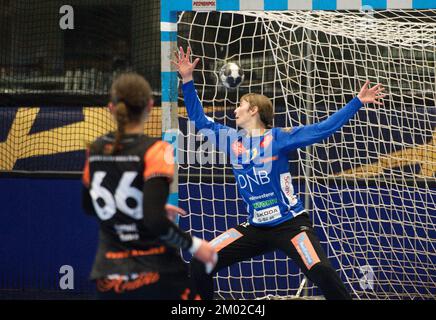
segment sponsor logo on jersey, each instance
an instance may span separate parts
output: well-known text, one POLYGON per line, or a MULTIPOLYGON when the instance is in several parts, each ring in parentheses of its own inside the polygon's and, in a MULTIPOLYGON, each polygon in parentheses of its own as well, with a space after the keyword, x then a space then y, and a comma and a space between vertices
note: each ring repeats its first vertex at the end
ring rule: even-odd
POLYGON ((290 205, 293 206, 297 204, 298 200, 294 193, 294 189, 292 183, 292 179, 290 173, 284 173, 280 175, 280 180, 281 188, 283 192, 289 201, 290 205))
POLYGON ((136 224, 115 224, 114 227, 119 238, 121 242, 126 242, 138 240, 140 239, 139 233, 136 224))
POLYGON ((281 217, 279 206, 276 206, 262 210, 254 210, 253 221, 253 222, 258 223, 263 223, 275 220, 281 217))
POLYGON ((245 174, 241 174, 237 175, 238 184, 241 189, 249 188, 251 193, 252 191, 253 193, 253 187, 261 185, 265 185, 271 182, 271 180, 266 170, 258 170, 254 167, 249 173, 245 174))
POLYGON ((145 250, 141 250, 133 249, 135 250, 118 251, 120 252, 108 251, 105 255, 106 259, 124 259, 132 257, 145 256, 154 255, 158 255, 162 254, 166 252, 166 248, 165 246, 161 246, 159 247, 153 247, 149 249, 145 250))
POLYGON ((115 277, 99 279, 97 281, 97 290, 101 292, 107 292, 112 290, 117 293, 122 293, 126 291, 133 291, 138 289, 144 286, 147 286, 156 283, 160 280, 160 274, 156 272, 150 272, 146 273, 139 274, 137 278, 130 280, 126 280, 122 277, 115 278, 115 277))
POLYGON ((257 202, 253 204, 253 208, 256 209, 268 207, 272 205, 277 204, 278 200, 276 199, 268 199, 270 200, 260 201, 262 202, 257 202))
POLYGON ((253 196, 249 197, 249 200, 252 201, 256 201, 256 200, 268 198, 274 196, 274 192, 269 192, 271 193, 262 194, 257 196, 253 196))

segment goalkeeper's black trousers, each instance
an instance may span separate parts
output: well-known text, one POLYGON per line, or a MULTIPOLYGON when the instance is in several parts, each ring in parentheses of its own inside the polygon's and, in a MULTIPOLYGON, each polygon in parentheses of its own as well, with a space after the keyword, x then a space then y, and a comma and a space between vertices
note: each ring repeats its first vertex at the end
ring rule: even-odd
POLYGON ((193 258, 191 264, 191 273, 199 293, 204 300, 212 300, 214 295, 213 274, 224 268, 232 265, 238 262, 247 260, 253 257, 277 250, 281 250, 295 262, 310 281, 314 283, 322 292, 326 299, 347 300, 352 299, 344 284, 328 260, 315 233, 309 215, 304 213, 292 219, 277 226, 265 228, 252 226, 247 223, 242 224, 225 232, 210 242, 218 252, 218 263, 211 274, 206 274, 204 264, 193 258))

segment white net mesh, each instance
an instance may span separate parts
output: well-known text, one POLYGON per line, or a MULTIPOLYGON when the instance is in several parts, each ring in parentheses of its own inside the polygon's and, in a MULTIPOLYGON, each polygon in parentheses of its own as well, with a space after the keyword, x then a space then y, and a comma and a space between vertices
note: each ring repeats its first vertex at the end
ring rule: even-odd
MULTIPOLYGON (((353 97, 366 79, 383 84, 389 92, 382 107, 370 105, 361 110, 342 130, 323 142, 293 153, 290 160, 290 169, 300 196, 310 211, 323 246, 342 279, 356 298, 386 298, 427 299, 436 297, 436 195, 435 184, 436 162, 435 56, 436 48, 436 10, 410 11, 397 10, 370 12, 311 12, 305 11, 269 12, 181 13, 178 23, 178 40, 180 46, 192 48, 194 57, 202 58, 194 78, 207 115, 219 122, 234 127, 233 110, 242 95, 248 92, 263 93, 272 99, 275 112, 275 126, 282 127, 318 122, 340 108, 353 97), (219 82, 218 73, 222 64, 233 60, 244 68, 245 80, 237 90, 226 90, 219 82)), ((245 207, 239 199, 230 166, 218 164, 223 155, 201 147, 202 138, 186 125, 186 114, 181 114, 180 125, 186 146, 189 139, 197 140, 195 148, 181 147, 179 155, 179 201, 192 215, 181 220, 181 225, 194 234, 209 239, 246 220, 245 207)), ((295 295, 303 277, 295 265, 280 252, 275 252, 241 263, 219 273, 216 282, 217 296, 227 299, 252 298, 295 295)), ((309 295, 320 295, 319 291, 309 283, 309 295)))

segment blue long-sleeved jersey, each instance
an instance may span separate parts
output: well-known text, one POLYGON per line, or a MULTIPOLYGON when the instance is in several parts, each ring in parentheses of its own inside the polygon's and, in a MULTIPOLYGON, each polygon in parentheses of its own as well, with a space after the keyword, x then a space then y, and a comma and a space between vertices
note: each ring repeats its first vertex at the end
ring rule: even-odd
POLYGON ((310 145, 329 137, 351 119, 362 106, 361 101, 356 97, 340 110, 321 122, 309 125, 291 128, 273 128, 266 131, 260 136, 247 136, 243 130, 238 132, 234 129, 214 122, 211 118, 205 116, 202 106, 195 89, 193 80, 182 85, 184 97, 189 119, 194 122, 197 129, 203 134, 216 139, 215 144, 220 150, 225 152, 230 159, 240 194, 247 206, 249 224, 257 226, 275 226, 304 212, 304 208, 300 200, 295 194, 291 176, 289 170, 288 154, 292 150, 310 145))

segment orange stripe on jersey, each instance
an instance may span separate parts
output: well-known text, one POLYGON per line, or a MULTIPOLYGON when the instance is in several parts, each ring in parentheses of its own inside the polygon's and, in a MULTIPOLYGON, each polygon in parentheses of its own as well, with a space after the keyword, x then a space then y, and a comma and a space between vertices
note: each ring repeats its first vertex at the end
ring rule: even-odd
POLYGON ((144 181, 154 177, 167 177, 171 182, 174 175, 174 161, 173 150, 172 146, 168 143, 163 141, 158 141, 151 146, 147 151, 144 156, 144 173, 143 171, 144 181))
POLYGON ((302 232, 293 238, 292 237, 291 241, 309 271, 315 264, 321 262, 308 236, 306 232, 302 232))
POLYGON ((89 188, 90 182, 89 164, 89 150, 87 150, 86 155, 86 160, 84 170, 83 169, 82 181, 85 186, 89 188))
POLYGON ((231 228, 208 243, 216 250, 214 251, 218 252, 228 245, 232 243, 237 240, 243 236, 240 232, 233 228, 231 228))

